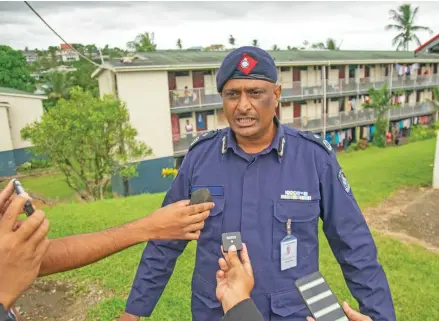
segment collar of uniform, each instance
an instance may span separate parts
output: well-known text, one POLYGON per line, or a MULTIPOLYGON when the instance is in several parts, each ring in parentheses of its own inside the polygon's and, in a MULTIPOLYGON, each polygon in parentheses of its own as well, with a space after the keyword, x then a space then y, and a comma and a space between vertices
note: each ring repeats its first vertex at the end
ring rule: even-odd
MULTIPOLYGON (((285 143, 285 136, 283 127, 280 123, 279 119, 275 115, 273 120, 277 128, 276 134, 270 146, 258 154, 263 155, 268 153, 275 149, 277 152, 277 154, 280 162, 284 153, 285 143)), ((229 127, 226 134, 222 137, 222 153, 225 154, 228 149, 232 149, 236 154, 239 154, 238 147, 235 137, 231 128, 229 127)))

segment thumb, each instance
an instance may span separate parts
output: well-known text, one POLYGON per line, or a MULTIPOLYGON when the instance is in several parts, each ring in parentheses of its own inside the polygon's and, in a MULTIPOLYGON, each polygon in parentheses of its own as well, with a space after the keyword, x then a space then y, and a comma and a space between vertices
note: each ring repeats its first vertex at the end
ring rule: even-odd
POLYGON ((181 200, 170 204, 170 206, 184 207, 189 205, 190 204, 190 200, 181 200))
POLYGON ((228 254, 229 261, 232 268, 241 265, 241 262, 238 257, 237 250, 235 245, 231 245, 229 249, 228 254))
POLYGON ((343 309, 348 317, 351 321, 360 321, 364 320, 364 315, 361 314, 352 309, 346 301, 343 304, 343 309))

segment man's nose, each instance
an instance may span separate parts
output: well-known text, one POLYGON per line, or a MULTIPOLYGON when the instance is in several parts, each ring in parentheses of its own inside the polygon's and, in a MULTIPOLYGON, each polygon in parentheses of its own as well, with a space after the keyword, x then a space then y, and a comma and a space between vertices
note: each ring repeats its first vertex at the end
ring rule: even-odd
POLYGON ((244 92, 243 92, 238 102, 237 108, 240 113, 245 113, 251 108, 251 104, 246 93, 244 92))

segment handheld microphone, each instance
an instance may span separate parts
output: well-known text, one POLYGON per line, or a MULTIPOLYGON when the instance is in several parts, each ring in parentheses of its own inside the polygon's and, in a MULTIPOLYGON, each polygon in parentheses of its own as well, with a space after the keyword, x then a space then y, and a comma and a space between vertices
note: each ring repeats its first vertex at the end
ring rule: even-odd
MULTIPOLYGON (((17 195, 21 195, 21 194, 25 193, 25 191, 19 180, 14 179, 13 184, 15 191, 17 195)), ((30 201, 28 200, 27 200, 24 207, 24 212, 25 210, 26 214, 28 217, 34 213, 34 209, 30 201)))
POLYGON ((205 188, 204 188, 196 190, 194 193, 192 193, 189 206, 190 205, 199 204, 207 202, 212 202, 212 198, 211 194, 209 190, 205 188))

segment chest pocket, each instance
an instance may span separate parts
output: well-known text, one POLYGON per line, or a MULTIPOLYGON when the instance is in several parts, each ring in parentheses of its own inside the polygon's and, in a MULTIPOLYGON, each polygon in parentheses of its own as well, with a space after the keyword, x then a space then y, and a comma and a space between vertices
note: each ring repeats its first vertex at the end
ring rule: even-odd
MULTIPOLYGON (((272 245, 272 260, 275 261, 280 262, 280 252, 281 242, 286 235, 287 237, 287 223, 288 219, 291 219, 291 234, 297 238, 297 257, 302 259, 307 257, 313 249, 317 247, 318 241, 318 220, 320 212, 319 199, 316 199, 311 201, 299 200, 280 200, 274 202, 273 228, 272 235, 273 242, 272 245)), ((303 260, 298 260, 298 264, 303 263, 303 260)))
POLYGON ((197 243, 200 248, 202 248, 203 252, 206 250, 217 255, 221 256, 221 244, 222 240, 221 236, 223 227, 224 212, 225 204, 225 196, 212 196, 212 200, 215 205, 213 209, 211 209, 209 217, 205 221, 205 226, 201 232, 200 237, 197 243))

